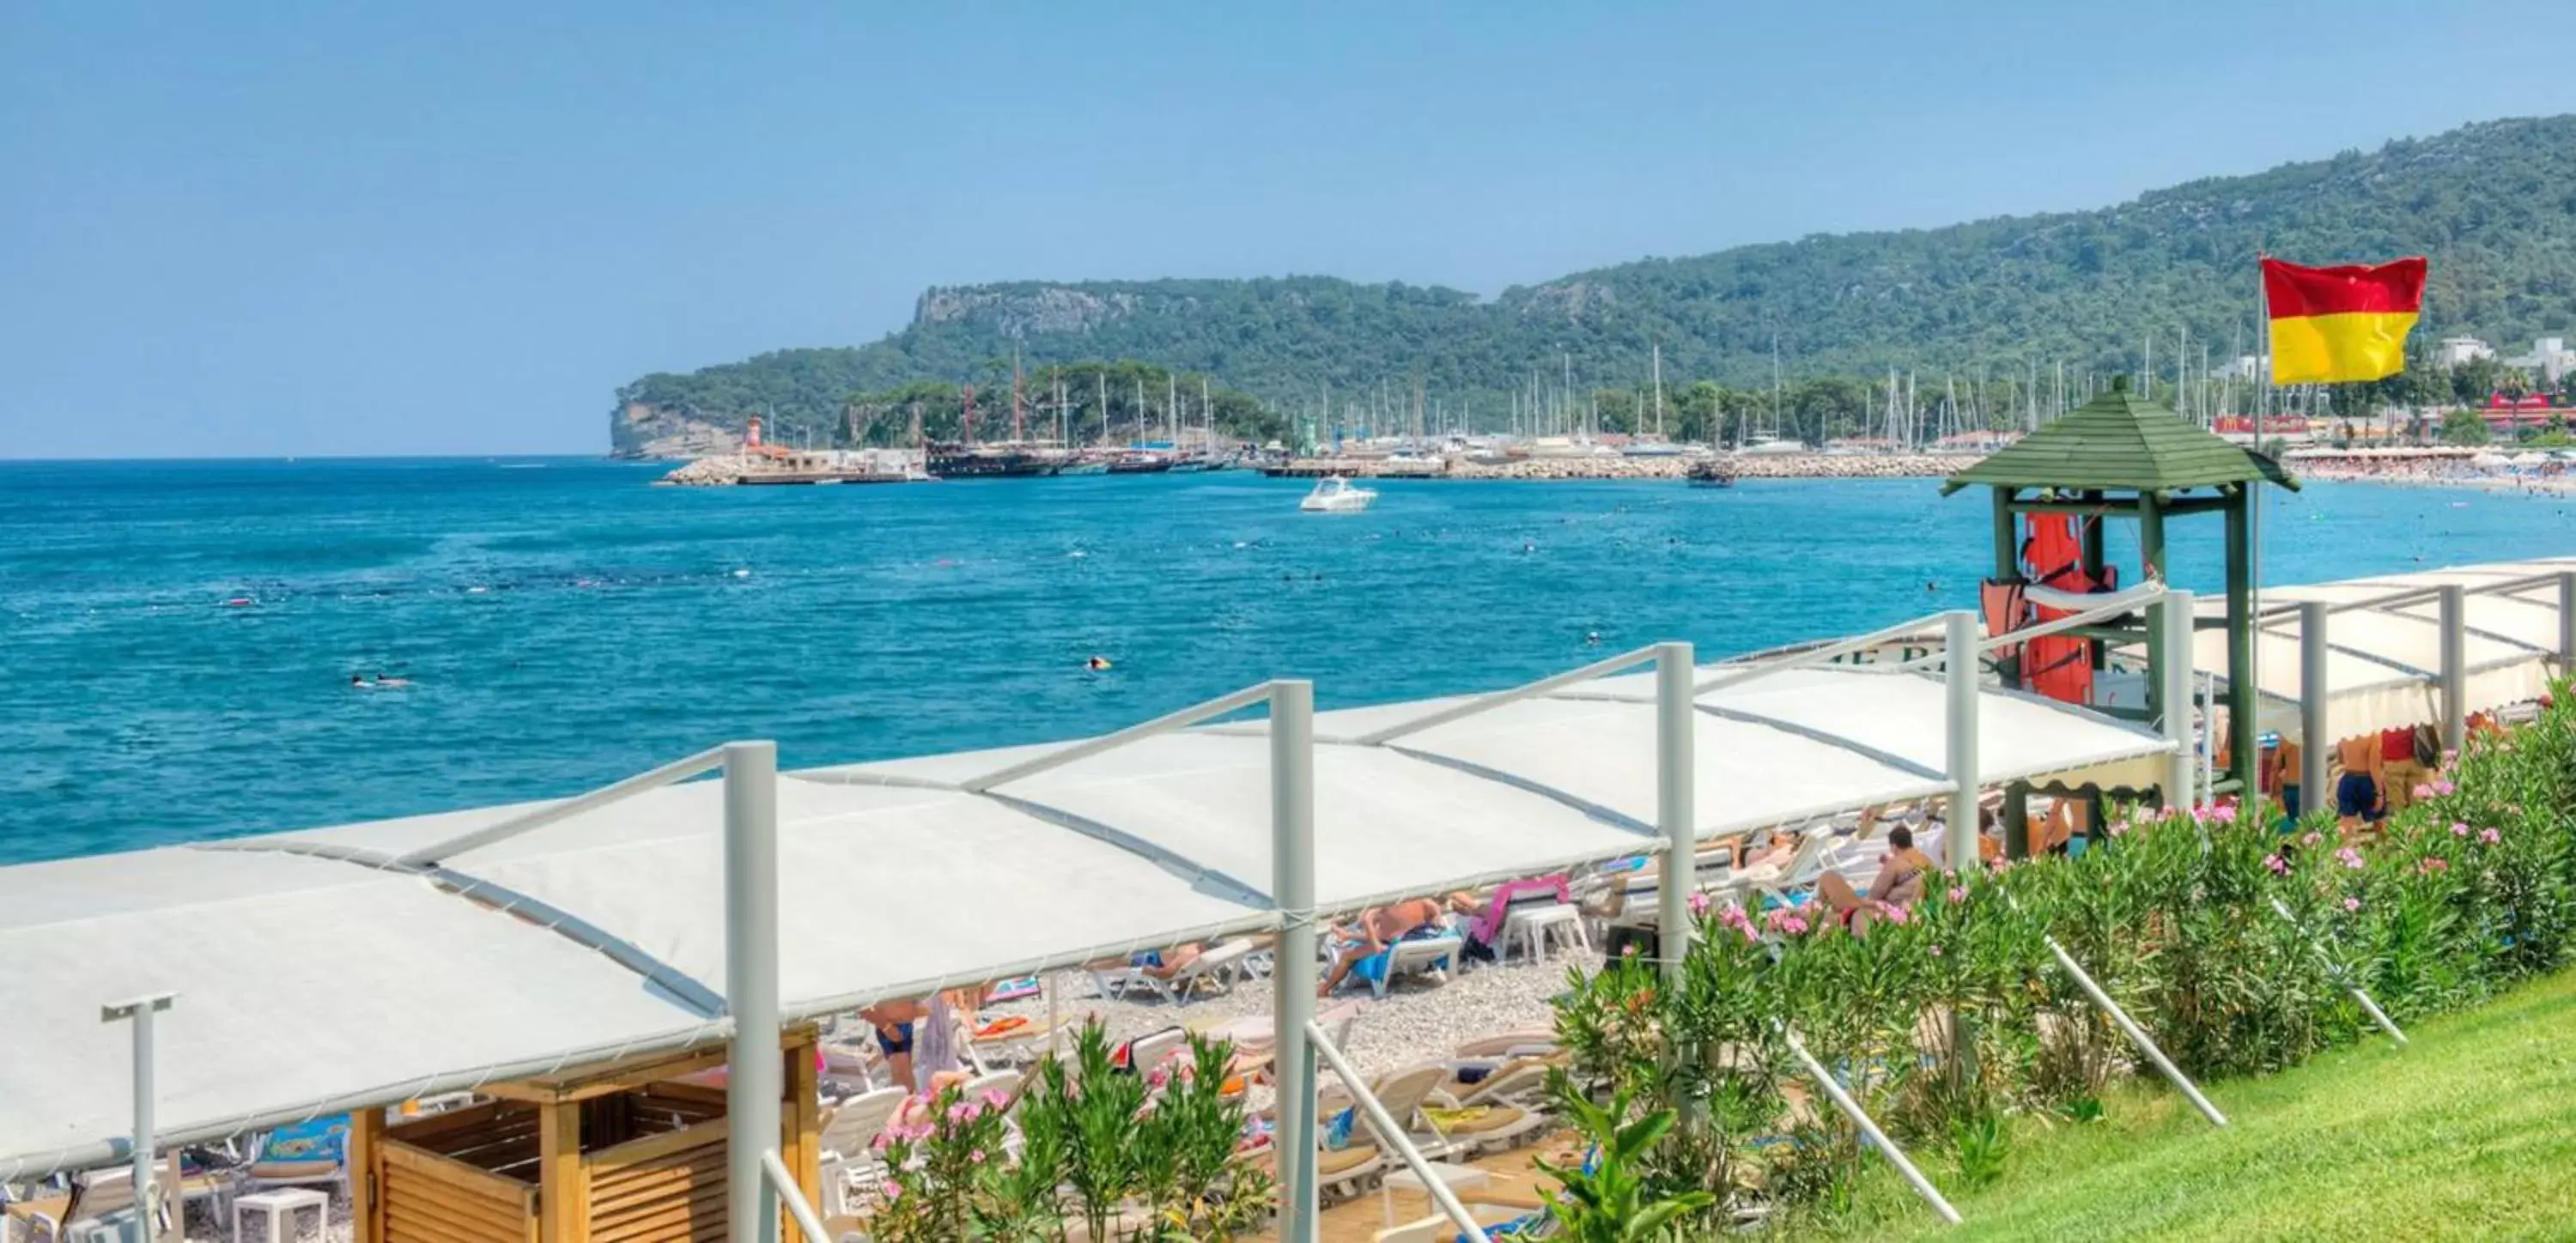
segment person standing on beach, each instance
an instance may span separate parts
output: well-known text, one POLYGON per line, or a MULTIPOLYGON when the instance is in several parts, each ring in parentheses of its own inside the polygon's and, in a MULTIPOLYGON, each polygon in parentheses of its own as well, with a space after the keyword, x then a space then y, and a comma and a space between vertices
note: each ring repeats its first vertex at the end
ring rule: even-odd
POLYGON ((2383 747, 2380 735, 2372 733, 2340 741, 2337 745, 2337 761, 2342 771, 2336 787, 2336 804, 2339 832, 2348 840, 2357 834, 2365 824, 2374 824, 2384 817, 2386 805, 2383 782, 2383 747))

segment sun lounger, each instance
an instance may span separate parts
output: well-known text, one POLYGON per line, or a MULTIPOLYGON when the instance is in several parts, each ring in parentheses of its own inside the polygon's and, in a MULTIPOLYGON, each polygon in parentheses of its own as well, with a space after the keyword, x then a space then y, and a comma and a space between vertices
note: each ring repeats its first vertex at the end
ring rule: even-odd
MULTIPOLYGON (((1443 1212, 1374 1232, 1371 1243, 1452 1243, 1461 1233, 1457 1224, 1443 1212)), ((1526 1210, 1493 1205, 1467 1204, 1467 1211, 1481 1225, 1492 1226, 1515 1220, 1527 1215, 1526 1210)))
POLYGON ((1465 1083, 1454 1077, 1442 1087, 1440 1104, 1451 1109, 1486 1104, 1521 1104, 1544 1089, 1555 1062, 1545 1057, 1523 1057, 1508 1060, 1493 1066, 1473 1083, 1465 1083))
POLYGON ((1397 941, 1386 949, 1354 965, 1347 979, 1365 979, 1375 998, 1383 999, 1392 982, 1406 975, 1426 975, 1442 983, 1446 982, 1448 972, 1456 967, 1464 947, 1464 938, 1454 932, 1442 935, 1397 941))
POLYGON ((1540 1051, 1554 1051, 1558 1046, 1558 1036, 1552 1028, 1541 1027, 1502 1032, 1463 1041, 1454 1048, 1458 1059, 1508 1058, 1540 1051))
POLYGON ((1122 1000, 1132 991, 1148 991, 1169 1004, 1183 1004, 1203 985, 1231 984, 1255 946, 1248 938, 1233 938, 1204 951, 1199 957, 1165 977, 1158 977, 1139 964, 1094 968, 1088 971, 1099 997, 1122 1000))
POLYGON ((905 1089, 890 1087, 870 1091, 843 1103, 824 1120, 819 1137, 823 1205, 819 1208, 825 1216, 839 1216, 852 1211, 851 1194, 885 1173, 874 1144, 907 1098, 905 1089))

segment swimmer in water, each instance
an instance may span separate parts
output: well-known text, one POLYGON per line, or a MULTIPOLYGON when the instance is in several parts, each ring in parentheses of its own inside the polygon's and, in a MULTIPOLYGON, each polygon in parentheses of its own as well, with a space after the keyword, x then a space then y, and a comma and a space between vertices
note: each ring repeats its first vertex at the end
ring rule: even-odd
POLYGON ((368 684, 364 676, 359 674, 352 674, 349 680, 349 686, 353 689, 366 689, 368 684))
POLYGON ((410 679, 398 677, 388 677, 380 673, 375 676, 371 684, 373 688, 381 689, 394 688, 406 688, 412 685, 410 679))
POLYGON ((1086 668, 1091 671, 1107 671, 1113 668, 1112 664, 1106 657, 1095 655, 1088 658, 1086 662, 1086 668))
POLYGON ((1588 646, 1597 646, 1601 641, 1601 634, 1597 630, 1587 632, 1584 642, 1588 646))

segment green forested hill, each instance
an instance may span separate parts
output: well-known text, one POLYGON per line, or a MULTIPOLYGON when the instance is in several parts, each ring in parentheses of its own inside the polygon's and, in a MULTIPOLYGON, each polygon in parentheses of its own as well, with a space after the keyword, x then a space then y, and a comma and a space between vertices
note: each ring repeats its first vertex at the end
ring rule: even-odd
POLYGON ((2313 264, 2429 254, 2432 276, 2418 342, 2465 331, 2516 350, 2541 334, 2576 334, 2576 116, 2498 121, 2247 176, 2197 180, 2102 210, 1988 220, 1931 229, 1829 236, 1608 267, 1484 299, 1455 290, 1317 278, 1005 284, 929 290, 908 327, 868 346, 781 351, 692 373, 648 375, 618 390, 620 448, 657 422, 683 418, 729 428, 768 406, 788 425, 846 428, 853 400, 924 380, 1006 390, 1014 345, 1034 367, 1086 359, 1134 359, 1216 380, 1279 406, 1307 408, 1328 385, 1343 394, 1421 389, 1453 409, 1468 400, 1498 423, 1512 390, 1536 374, 1555 380, 1569 355, 1578 385, 1630 385, 1645 378, 1651 344, 1661 343, 1668 386, 1704 379, 1751 385, 1768 381, 1774 337, 1791 375, 1881 376, 1891 367, 1992 374, 2135 368, 2152 334, 2158 373, 2171 377, 2180 333, 2216 362, 2239 340, 2250 353, 2257 249, 2313 264))

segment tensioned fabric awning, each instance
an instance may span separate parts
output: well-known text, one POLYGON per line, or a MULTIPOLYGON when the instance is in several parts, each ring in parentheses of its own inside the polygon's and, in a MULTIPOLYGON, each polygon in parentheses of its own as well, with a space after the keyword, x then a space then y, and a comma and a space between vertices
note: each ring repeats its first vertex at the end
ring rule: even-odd
MULTIPOLYGON (((2441 636, 2436 588, 2455 583, 2464 587, 2464 686, 2468 711, 2488 711, 2538 698, 2558 673, 2559 597, 2555 574, 2576 569, 2576 557, 2447 568, 2314 586, 2265 588, 2259 599, 2264 618, 2257 637, 2256 667, 2263 729, 2300 739, 2302 619, 2294 604, 2311 601, 2327 603, 2327 729, 2334 740, 2435 722, 2440 716, 2441 636)), ((2195 667, 2224 672, 2226 636, 2212 628, 2195 636, 2195 667)), ((2196 604, 2203 618, 2222 615, 2225 601, 2203 597, 2196 604)))
MULTIPOLYGON (((0 869, 0 1004, 13 1052, 0 1062, 0 1176, 89 1152, 125 1133, 129 1066, 124 1029, 101 1024, 100 1004, 168 989, 181 998, 157 1023, 163 1133, 179 1140, 633 1052, 714 1041, 723 1033, 722 788, 702 781, 661 788, 441 859, 434 877, 383 869, 398 855, 524 814, 534 803, 0 869)), ((1029 747, 785 773, 779 783, 781 995, 792 1017, 1275 924, 1267 724, 1255 721, 1153 736, 975 793, 944 787, 1052 749, 1029 747)), ((1359 736, 1452 706, 1443 699, 1319 713, 1314 761, 1317 905, 1327 911, 1655 848, 1655 708, 1650 680, 1615 676, 1369 745, 1359 736)), ((1819 668, 1771 674, 1700 697, 1695 770, 1702 835, 1717 835, 1943 792, 1943 693, 1936 677, 1819 668)), ((2162 738, 2058 706, 1992 690, 1982 696, 1981 734, 1988 780, 2127 764, 2165 751, 2162 738)))
MULTIPOLYGON (((711 1042, 725 1031, 720 788, 706 781, 658 789, 444 859, 433 876, 374 865, 540 806, 487 808, 209 844, 0 868, 0 1178, 99 1155, 128 1118, 126 1032, 100 1022, 100 1005, 170 989, 181 999, 158 1023, 163 1134, 179 1141, 633 1052, 711 1042)), ((779 781, 781 995, 795 1017, 1230 931, 1273 927, 1267 727, 1254 721, 1154 736, 970 794, 953 786, 1051 749, 1032 747, 790 772, 779 781)), ((1366 736, 1459 703, 1442 699, 1319 713, 1314 761, 1317 905, 1328 910, 1652 849, 1657 779, 1651 681, 1627 675, 1595 680, 1373 743, 1366 736)), ((1709 837, 1945 792, 1946 716, 1938 678, 1841 667, 1772 672, 1698 696, 1694 771, 1699 835, 1709 837)), ((2141 730, 2059 705, 1989 688, 1979 698, 1981 781, 2064 776, 2142 786, 2170 744, 2141 730)), ((2337 695, 2380 707, 2424 694, 2426 599, 2335 622, 2337 695)), ((2478 704, 2536 686, 2556 599, 2538 588, 2472 603, 2472 663, 2492 658, 2511 676, 2476 682, 2478 704)), ((2295 692, 2296 644, 2272 642, 2262 678, 2295 692)), ((2574 561, 2448 571, 2490 583, 2575 565, 2574 561)), ((2367 582, 2402 593, 2433 575, 2367 582)))

